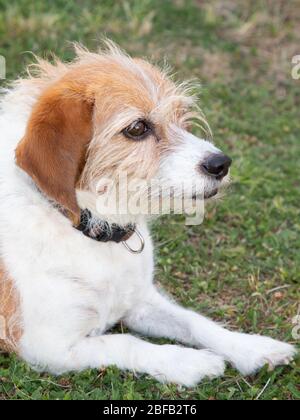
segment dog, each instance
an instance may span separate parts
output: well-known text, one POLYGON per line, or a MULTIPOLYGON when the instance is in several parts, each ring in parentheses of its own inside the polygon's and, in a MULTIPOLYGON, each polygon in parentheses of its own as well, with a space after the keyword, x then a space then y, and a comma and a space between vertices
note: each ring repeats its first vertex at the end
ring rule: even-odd
MULTIPOLYGON (((182 180, 188 181, 196 193, 207 199, 215 195, 228 182, 231 160, 209 141, 195 137, 190 130, 195 118, 203 122, 188 84, 176 84, 168 74, 145 60, 132 58, 109 40, 96 54, 76 44, 76 60, 66 64, 57 59, 52 63, 39 59, 27 78, 18 80, 2 94, 0 121, 1 140, 0 157, 0 345, 2 350, 16 353, 34 368, 55 374, 114 365, 122 369, 150 375, 160 381, 195 387, 204 377, 214 378, 223 374, 227 361, 244 375, 252 374, 267 364, 273 366, 290 363, 296 352, 294 346, 266 337, 229 331, 220 325, 190 310, 179 306, 153 283, 154 267, 153 246, 149 230, 149 216, 143 214, 103 212, 103 203, 109 187, 100 180, 107 179, 118 185, 118 175, 124 171, 129 179, 154 180, 161 189, 170 184, 178 196, 182 180), (138 334, 153 337, 165 337, 182 344, 159 345, 138 338, 138 334), (109 333, 110 328, 120 322, 137 335, 109 333)), ((143 190, 140 194, 143 202, 147 199, 143 190)))

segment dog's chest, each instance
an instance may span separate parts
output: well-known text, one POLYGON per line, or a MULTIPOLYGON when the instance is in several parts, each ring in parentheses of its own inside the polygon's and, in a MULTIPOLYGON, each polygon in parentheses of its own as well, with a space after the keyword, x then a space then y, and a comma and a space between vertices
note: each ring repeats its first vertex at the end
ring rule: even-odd
MULTIPOLYGON (((146 228, 143 234, 146 243, 144 251, 140 254, 134 254, 127 250, 122 243, 118 244, 103 244, 102 250, 99 254, 98 258, 87 258, 78 280, 76 282, 76 274, 74 271, 75 282, 70 284, 70 295, 74 297, 74 305, 77 305, 79 300, 82 311, 81 318, 88 320, 87 328, 89 333, 94 331, 103 332, 125 317, 128 312, 136 305, 144 294, 148 286, 152 281, 153 271, 152 243, 146 228)), ((139 244, 133 240, 131 244, 133 248, 137 248, 139 244)))
POLYGON ((120 255, 113 265, 113 269, 110 275, 107 271, 107 276, 103 272, 101 280, 95 288, 97 304, 98 320, 99 324, 98 328, 103 331, 109 328, 124 317, 132 307, 136 305, 147 286, 152 281, 152 259, 145 255, 120 255))

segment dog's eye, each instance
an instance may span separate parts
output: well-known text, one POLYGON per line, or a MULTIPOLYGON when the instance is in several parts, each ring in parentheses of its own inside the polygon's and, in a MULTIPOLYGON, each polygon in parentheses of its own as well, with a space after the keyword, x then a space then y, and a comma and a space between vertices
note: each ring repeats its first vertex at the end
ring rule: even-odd
POLYGON ((142 139, 151 132, 151 129, 150 124, 143 120, 139 120, 134 122, 129 126, 123 130, 123 134, 127 137, 136 140, 142 139))

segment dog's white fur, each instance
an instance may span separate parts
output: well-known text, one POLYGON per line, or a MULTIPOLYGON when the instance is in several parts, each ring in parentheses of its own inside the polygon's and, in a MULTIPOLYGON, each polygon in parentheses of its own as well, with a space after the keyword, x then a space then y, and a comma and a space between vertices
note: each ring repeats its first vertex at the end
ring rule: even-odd
MULTIPOLYGON (((251 374, 267 363, 273 366, 290 361, 296 351, 292 346, 266 337, 230 332, 215 323, 192 311, 179 306, 159 291, 153 281, 154 267, 152 242, 146 218, 127 216, 130 221, 137 222, 146 244, 144 252, 138 255, 132 254, 121 244, 111 243, 99 243, 86 237, 72 227, 71 222, 55 208, 37 189, 31 178, 15 164, 15 150, 24 133, 33 106, 44 86, 20 84, 5 95, 2 101, 0 120, 1 143, 0 148, 0 233, 1 257, 19 295, 23 335, 15 347, 21 357, 37 369, 45 369, 54 373, 113 365, 126 369, 150 374, 160 381, 193 386, 204 377, 215 377, 223 374, 227 360, 243 374, 251 374), (143 335, 170 338, 193 348, 176 345, 156 345, 129 334, 108 334, 108 330, 121 320, 129 329, 143 335)), ((201 176, 194 167, 208 154, 218 150, 210 143, 196 138, 175 124, 170 131, 180 138, 180 143, 163 156, 155 176, 162 180, 175 183, 182 178, 193 179, 196 185, 201 176)), ((77 190, 78 203, 82 208, 89 207, 88 193, 77 190)), ((141 76, 155 96, 158 88, 140 67, 141 76)), ((131 63, 127 57, 114 50, 121 64, 130 69, 131 63)), ((138 240, 134 237, 128 240, 133 249, 139 246, 138 240)), ((210 181, 206 180, 206 188, 212 188, 210 181)), ((46 83, 52 83, 56 76, 46 83)))

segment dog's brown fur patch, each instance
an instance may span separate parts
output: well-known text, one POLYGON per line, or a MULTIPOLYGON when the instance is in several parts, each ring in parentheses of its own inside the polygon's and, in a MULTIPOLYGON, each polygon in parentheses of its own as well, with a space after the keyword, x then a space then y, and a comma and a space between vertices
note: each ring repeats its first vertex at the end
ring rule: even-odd
POLYGON ((42 95, 33 109, 25 135, 16 150, 16 160, 18 165, 29 174, 45 194, 60 204, 71 213, 74 223, 78 224, 80 213, 75 194, 75 186, 84 165, 87 147, 92 135, 92 100, 84 95, 84 86, 69 79, 62 81, 47 89, 42 95))
POLYGON ((7 273, 2 261, 0 260, 0 350, 7 352, 18 352, 18 343, 22 335, 21 321, 20 316, 20 304, 19 297, 12 280, 7 273))

